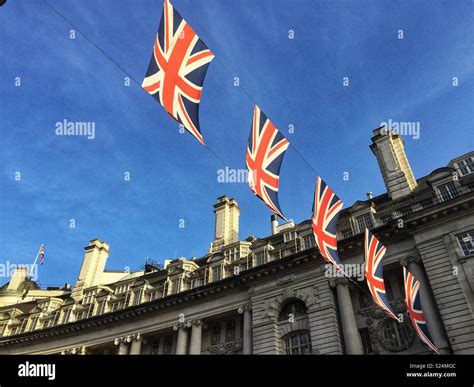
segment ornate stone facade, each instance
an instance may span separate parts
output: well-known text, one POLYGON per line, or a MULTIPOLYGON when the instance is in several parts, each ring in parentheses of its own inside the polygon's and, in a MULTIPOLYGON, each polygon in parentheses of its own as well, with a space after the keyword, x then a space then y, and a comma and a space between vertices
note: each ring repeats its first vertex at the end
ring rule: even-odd
POLYGON ((20 269, 8 284, 0 288, 0 354, 295 354, 299 353, 338 354, 430 353, 415 335, 405 311, 402 272, 402 264, 420 279, 422 304, 434 342, 443 353, 474 353, 474 190, 474 152, 460 157, 420 179, 414 180, 400 137, 381 132, 380 128, 375 131, 371 148, 377 157, 388 192, 356 203, 342 211, 338 226, 339 253, 344 264, 359 267, 363 262, 363 231, 367 226, 387 248, 384 271, 387 293, 393 308, 405 319, 401 325, 389 318, 367 296, 363 281, 331 277, 314 244, 310 221, 277 225, 272 218, 272 236, 239 240, 238 220, 240 212, 237 202, 224 196, 215 204, 216 226, 213 244, 205 256, 190 260, 183 258, 168 261, 162 266, 147 264, 143 271, 128 273, 105 271, 110 246, 105 242, 93 239, 85 249, 84 261, 76 284, 71 288, 42 290, 20 269))

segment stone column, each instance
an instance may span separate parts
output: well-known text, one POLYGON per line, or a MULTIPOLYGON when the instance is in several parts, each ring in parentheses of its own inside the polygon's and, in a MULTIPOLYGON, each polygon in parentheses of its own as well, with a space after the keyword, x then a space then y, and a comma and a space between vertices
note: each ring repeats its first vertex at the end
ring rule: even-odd
POLYGON ((196 355, 201 354, 202 331, 202 324, 201 320, 193 320, 186 325, 191 328, 191 336, 190 349, 189 353, 192 355, 196 355))
POLYGON ((118 354, 121 355, 127 355, 128 353, 128 346, 127 341, 125 337, 119 337, 121 338, 117 338, 114 340, 114 344, 119 346, 118 354))
POLYGON ((248 304, 238 309, 239 314, 243 314, 243 354, 246 355, 252 354, 252 323, 251 306, 252 305, 248 304))
POLYGON ((431 336, 435 345, 439 350, 441 354, 451 354, 450 345, 446 338, 445 330, 441 320, 437 306, 435 301, 427 278, 419 257, 415 256, 410 256, 400 262, 420 283, 420 299, 424 316, 431 336))
POLYGON ((187 354, 187 349, 188 333, 187 328, 185 323, 179 323, 173 327, 174 331, 178 331, 178 336, 176 350, 176 354, 178 355, 182 355, 187 354))
POLYGON ((346 354, 363 354, 363 349, 359 333, 357 328, 356 321, 349 289, 349 281, 345 278, 338 278, 331 281, 330 286, 336 288, 339 310, 340 315, 345 346, 346 350, 346 354))
POLYGON ((131 342, 130 355, 139 355, 141 351, 141 345, 143 341, 143 338, 140 333, 139 333, 132 335, 131 342))

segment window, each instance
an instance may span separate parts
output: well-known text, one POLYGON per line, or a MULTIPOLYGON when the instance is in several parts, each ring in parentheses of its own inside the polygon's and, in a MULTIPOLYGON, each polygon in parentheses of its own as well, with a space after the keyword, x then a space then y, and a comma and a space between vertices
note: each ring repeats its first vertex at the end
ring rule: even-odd
POLYGON ((293 231, 291 232, 284 233, 284 241, 285 243, 293 240, 297 238, 297 233, 293 231))
POLYGON ((26 319, 23 319, 19 330, 19 333, 24 333, 26 330, 28 319, 24 318, 26 319))
MULTIPOLYGON (((63 319, 63 323, 67 323, 69 322, 72 310, 72 308, 69 308, 65 310, 64 318, 63 319)), ((33 330, 33 329, 34 328, 30 329, 33 330)))
POLYGON ((38 320, 39 318, 38 316, 34 316, 32 319, 30 330, 30 331, 34 331, 36 329, 38 320))
POLYGON ((373 227, 372 219, 371 214, 364 214, 364 215, 357 217, 357 221, 360 233, 361 232, 363 232, 366 228, 368 229, 372 229, 373 227))
POLYGON ((124 284, 117 286, 117 288, 115 290, 115 294, 119 294, 127 292, 130 288, 130 284, 124 284))
POLYGON ((351 237, 353 235, 352 230, 353 229, 347 228, 349 229, 342 230, 341 233, 343 239, 351 237))
POLYGON ((116 302, 112 304, 112 309, 111 307, 112 312, 116 311, 120 309, 122 309, 122 302, 116 302))
POLYGON ((222 271, 221 267, 219 264, 218 266, 214 266, 212 269, 212 281, 217 281, 221 279, 222 271))
POLYGON ((103 314, 105 310, 105 306, 106 300, 104 299, 105 300, 98 301, 97 306, 96 315, 101 315, 103 314))
POLYGON ((225 327, 225 338, 226 342, 231 342, 235 340, 235 326, 236 328, 235 320, 233 319, 228 321, 227 320, 225 327))
POLYGON ((299 301, 295 301, 287 303, 282 309, 279 316, 279 320, 281 321, 293 319, 300 316, 305 316, 307 312, 306 304, 302 301, 298 300, 299 301))
POLYGON ((466 256, 470 255, 474 253, 474 230, 470 230, 470 231, 456 235, 456 237, 461 248, 463 252, 464 256, 466 256))
POLYGON ((395 348, 400 350, 408 348, 409 336, 407 327, 405 324, 401 324, 397 321, 391 319, 386 321, 383 328, 383 336, 385 341, 390 347, 395 348))
POLYGON ((313 247, 314 247, 314 236, 312 235, 307 235, 303 237, 303 249, 309 249, 313 247))
POLYGON ((217 323, 213 325, 211 329, 211 345, 216 345, 220 343, 221 328, 219 323, 217 323))
POLYGON ((1 324, 0 327, 0 336, 3 336, 4 334, 5 329, 6 325, 7 324, 1 324))
POLYGON ((52 322, 52 325, 55 326, 58 324, 60 315, 60 311, 58 311, 60 310, 56 311, 52 322))
POLYGON ((292 332, 292 333, 284 338, 285 347, 285 351, 287 355, 298 355, 311 354, 312 350, 310 341, 309 332, 307 331, 302 331, 297 333, 292 332))
POLYGON ((255 262, 256 266, 264 264, 266 260, 265 259, 265 251, 262 251, 255 253, 255 262))
POLYGON ((474 173, 474 156, 473 156, 462 159, 454 164, 460 176, 465 176, 469 174, 474 173))
POLYGON ((450 182, 446 184, 439 187, 438 188, 439 192, 441 196, 441 201, 445 201, 450 200, 458 196, 459 194, 455 185, 454 182, 450 182))
POLYGON ((369 330, 368 328, 361 328, 363 329, 359 329, 359 331, 363 347, 364 354, 368 354, 373 353, 372 343, 371 340, 369 330))
POLYGON ((139 305, 141 303, 142 295, 142 289, 141 289, 134 292, 134 303, 135 305, 139 305))
POLYGON ((94 297, 93 293, 87 293, 84 298, 83 301, 83 303, 84 305, 89 304, 93 301, 93 297, 94 297))

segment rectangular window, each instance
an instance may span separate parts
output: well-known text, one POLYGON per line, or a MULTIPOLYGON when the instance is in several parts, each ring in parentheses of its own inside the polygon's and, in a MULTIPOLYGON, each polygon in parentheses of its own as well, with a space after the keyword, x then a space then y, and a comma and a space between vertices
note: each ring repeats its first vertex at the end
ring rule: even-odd
POLYGON ((373 350, 370 336, 369 329, 367 328, 360 328, 359 331, 363 347, 364 354, 368 354, 373 353, 373 350))
POLYGON ((102 300, 98 302, 97 307, 96 315, 102 315, 104 313, 106 300, 102 300))
POLYGON ((32 319, 31 325, 30 327, 30 331, 34 331, 36 329, 39 316, 38 318, 38 316, 34 316, 32 319))
POLYGON ((225 334, 226 342, 231 342, 235 340, 235 335, 236 327, 235 320, 233 319, 228 321, 227 320, 225 327, 225 334))
MULTIPOLYGON (((70 319, 71 311, 72 313, 72 308, 69 308, 65 310, 64 314, 63 323, 68 323, 70 319)), ((30 329, 33 330, 33 329, 34 328, 30 329)))
POLYGON ((22 320, 21 326, 19 332, 20 333, 24 333, 26 330, 27 325, 28 321, 28 319, 23 319, 25 320, 22 320))
POLYGON ((454 182, 450 182, 446 184, 439 187, 438 188, 439 191, 441 196, 441 201, 445 201, 453 199, 459 195, 459 194, 455 185, 454 182))
POLYGON ((455 164, 459 173, 461 177, 464 176, 468 175, 474 172, 474 157, 471 156, 463 159, 456 163, 455 164))
POLYGON ((212 268, 212 282, 217 281, 221 279, 222 272, 221 267, 220 265, 219 265, 212 268))
POLYGON ((255 253, 255 262, 256 266, 261 265, 263 265, 265 262, 265 251, 262 251, 255 253))
POLYGON ((310 249, 314 247, 314 236, 312 235, 307 235, 303 237, 303 249, 308 250, 306 249, 310 249))
POLYGON ((341 236, 342 234, 343 239, 349 238, 349 237, 353 236, 353 234, 352 229, 349 228, 341 231, 341 236))
POLYGON ((464 256, 468 256, 474 253, 474 230, 470 230, 470 231, 456 235, 456 237, 461 248, 464 256))
POLYGON ((372 230, 373 226, 371 214, 364 214, 364 215, 357 217, 358 226, 359 228, 359 232, 364 232, 366 228, 370 230, 371 228, 372 230))
POLYGON ((211 345, 218 345, 220 342, 221 328, 219 323, 217 323, 213 325, 211 329, 211 345))
POLYGON ((141 303, 142 295, 142 289, 135 291, 134 294, 134 300, 135 298, 134 303, 135 305, 139 305, 141 303))
POLYGON ((293 240, 296 239, 297 235, 297 233, 293 231, 291 232, 284 233, 284 241, 285 243, 293 240))

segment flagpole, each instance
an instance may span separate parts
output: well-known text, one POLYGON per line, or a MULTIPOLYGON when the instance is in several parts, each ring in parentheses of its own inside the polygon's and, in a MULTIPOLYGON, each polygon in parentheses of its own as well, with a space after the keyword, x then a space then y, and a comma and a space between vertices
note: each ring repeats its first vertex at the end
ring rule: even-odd
POLYGON ((36 256, 32 266, 30 269, 29 273, 28 274, 28 278, 30 277, 31 273, 37 262, 37 260, 39 256, 41 248, 42 245, 41 245, 36 256))

